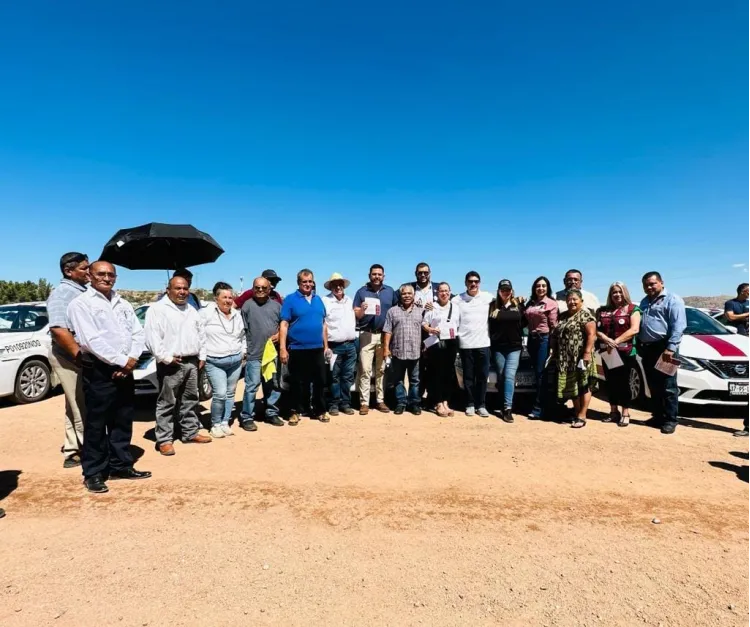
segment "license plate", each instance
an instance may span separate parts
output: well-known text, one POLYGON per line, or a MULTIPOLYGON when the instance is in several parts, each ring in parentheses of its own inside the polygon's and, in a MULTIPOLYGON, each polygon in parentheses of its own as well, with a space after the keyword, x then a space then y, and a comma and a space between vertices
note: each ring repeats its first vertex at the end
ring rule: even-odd
POLYGON ((729 382, 729 396, 748 396, 748 382, 736 383, 738 382, 729 382))
POLYGON ((535 383, 535 378, 533 373, 517 373, 516 378, 516 387, 534 387, 535 383))

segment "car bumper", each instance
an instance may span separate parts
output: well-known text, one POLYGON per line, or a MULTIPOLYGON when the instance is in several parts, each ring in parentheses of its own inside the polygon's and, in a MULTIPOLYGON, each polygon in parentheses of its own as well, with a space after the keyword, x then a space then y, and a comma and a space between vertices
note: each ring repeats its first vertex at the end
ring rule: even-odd
POLYGON ((730 384, 741 384, 748 385, 748 379, 726 379, 720 378, 709 371, 691 372, 679 370, 677 380, 680 391, 679 402, 688 404, 703 405, 748 406, 748 395, 740 396, 730 395, 730 384))
POLYGON ((135 387, 135 393, 137 396, 146 395, 153 395, 157 394, 159 389, 158 384, 158 380, 156 370, 156 361, 148 354, 144 352, 139 359, 138 364, 133 372, 135 387))
POLYGON ((16 376, 21 363, 21 359, 9 359, 5 360, 0 360, 0 397, 12 395, 14 392, 16 376))

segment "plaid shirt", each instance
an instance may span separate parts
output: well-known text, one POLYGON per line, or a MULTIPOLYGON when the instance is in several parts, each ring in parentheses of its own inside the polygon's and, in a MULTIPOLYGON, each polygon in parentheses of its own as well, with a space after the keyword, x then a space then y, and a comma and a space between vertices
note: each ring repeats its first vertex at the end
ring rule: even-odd
POLYGON ((422 336, 422 320, 423 310, 413 305, 408 311, 400 305, 388 309, 383 329, 384 333, 392 334, 390 345, 390 350, 393 356, 402 360, 416 360, 420 359, 422 336))
POLYGON ((50 329, 56 327, 70 329, 70 323, 67 314, 68 305, 76 298, 86 291, 86 286, 82 286, 75 282, 65 278, 60 283, 51 293, 46 303, 50 329))

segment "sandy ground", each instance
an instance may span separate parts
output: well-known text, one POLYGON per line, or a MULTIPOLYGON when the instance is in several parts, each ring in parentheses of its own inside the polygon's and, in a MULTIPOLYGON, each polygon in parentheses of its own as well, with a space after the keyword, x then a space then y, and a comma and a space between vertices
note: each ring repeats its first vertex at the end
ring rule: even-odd
MULTIPOLYGON (((0 522, 2 566, 0 570, 0 624, 4 626, 173 625, 748 625, 748 528, 747 441, 731 437, 740 420, 693 417, 672 437, 638 424, 640 413, 627 430, 592 419, 584 430, 519 418, 512 426, 495 419, 377 414, 336 418, 328 425, 305 420, 296 428, 266 426, 203 446, 178 444, 176 457, 162 458, 153 449, 151 409, 143 403, 133 432, 139 468, 153 471, 153 479, 139 482, 111 482, 109 495, 88 495, 81 485, 80 471, 61 468, 62 396, 31 406, 0 405, 0 495, 8 516, 0 522)), ((595 400, 593 416, 601 417, 606 404, 595 400)))

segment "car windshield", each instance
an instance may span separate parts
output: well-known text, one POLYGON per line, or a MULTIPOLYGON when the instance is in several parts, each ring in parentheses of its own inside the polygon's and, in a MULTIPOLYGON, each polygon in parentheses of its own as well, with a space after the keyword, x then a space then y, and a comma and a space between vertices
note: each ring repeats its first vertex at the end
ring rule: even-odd
POLYGON ((45 307, 36 305, 6 305, 0 307, 0 333, 17 333, 38 331, 47 326, 48 322, 47 312, 45 307))
POLYGON ((697 309, 691 308, 686 308, 687 327, 684 333, 687 335, 728 335, 732 333, 721 324, 705 313, 697 309))
POLYGON ((147 311, 148 311, 149 305, 144 305, 137 308, 135 311, 136 316, 142 325, 145 325, 145 319, 147 311))

